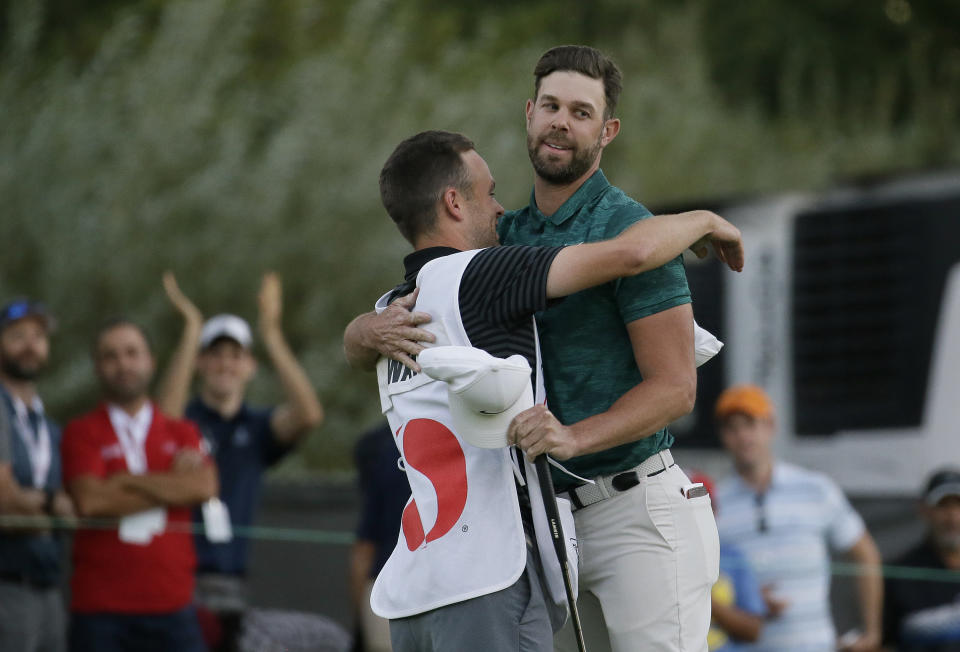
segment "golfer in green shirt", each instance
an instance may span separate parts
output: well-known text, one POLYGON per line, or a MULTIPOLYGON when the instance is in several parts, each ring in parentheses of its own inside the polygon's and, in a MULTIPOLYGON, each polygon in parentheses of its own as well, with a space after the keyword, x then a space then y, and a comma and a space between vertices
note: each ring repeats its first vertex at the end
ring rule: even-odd
MULTIPOLYGON (((554 473, 556 489, 574 503, 580 562, 580 612, 591 650, 681 652, 705 652, 710 618, 710 589, 718 573, 718 540, 709 497, 673 463, 667 424, 692 411, 696 392, 694 321, 683 266, 679 258, 660 268, 575 294, 537 315, 548 403, 516 416, 508 436, 532 458, 545 452, 570 471, 554 473)), ((613 238, 632 223, 650 216, 649 211, 608 182, 599 167, 603 149, 616 138, 621 124, 613 114, 622 84, 618 67, 598 50, 582 46, 560 46, 545 53, 535 67, 535 94, 526 104, 527 145, 536 176, 530 206, 504 215, 498 227, 501 244, 565 245, 613 238)), ((413 305, 413 296, 375 321, 364 315, 349 326, 344 339, 348 357, 359 363, 368 347, 417 367, 413 357, 431 337, 416 327, 430 316, 402 310, 413 305)), ((572 635, 561 632, 556 639, 557 650, 576 650, 572 635)))

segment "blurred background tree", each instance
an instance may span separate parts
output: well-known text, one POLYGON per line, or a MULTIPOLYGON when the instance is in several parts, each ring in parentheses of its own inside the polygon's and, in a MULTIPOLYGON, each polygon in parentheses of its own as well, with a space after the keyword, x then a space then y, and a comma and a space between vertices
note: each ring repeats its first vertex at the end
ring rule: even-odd
MULTIPOLYGON (((159 286, 162 270, 174 269, 182 286, 206 313, 234 311, 254 321, 259 276, 273 268, 285 279, 285 329, 327 406, 328 422, 280 471, 290 474, 346 470, 354 437, 379 418, 373 376, 348 370, 342 358, 341 336, 344 325, 399 279, 406 245, 380 207, 376 181, 383 161, 399 140, 427 127, 461 131, 473 138, 495 174, 502 203, 517 208, 529 198, 531 178, 524 145, 522 108, 532 89, 532 68, 541 53, 556 43, 588 43, 609 52, 625 71, 621 134, 605 155, 604 167, 612 181, 651 206, 731 195, 823 188, 843 178, 954 165, 960 161, 960 5, 948 0, 814 0, 808 3, 635 0, 507 2, 503 0, 0 0, 0 300, 23 294, 47 300, 60 318, 51 367, 41 386, 50 409, 62 422, 90 407, 97 394, 88 357, 89 339, 102 318, 121 312, 141 321, 155 334, 162 365, 181 329, 159 286)), ((253 388, 254 401, 276 400, 266 364, 253 388)))

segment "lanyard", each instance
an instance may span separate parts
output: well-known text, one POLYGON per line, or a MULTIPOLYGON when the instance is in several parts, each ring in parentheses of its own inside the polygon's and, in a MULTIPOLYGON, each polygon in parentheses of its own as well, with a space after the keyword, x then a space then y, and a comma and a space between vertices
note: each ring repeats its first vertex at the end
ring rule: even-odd
POLYGON ((132 418, 120 411, 111 407, 109 411, 110 420, 124 455, 128 471, 132 474, 139 475, 147 472, 147 462, 145 448, 145 442, 152 417, 152 411, 147 414, 141 412, 136 417, 132 418), (136 432, 138 428, 142 431, 142 437, 138 437, 136 432))
POLYGON ((128 470, 131 474, 137 475, 145 473, 147 468, 144 442, 139 441, 137 437, 134 435, 132 425, 128 423, 120 426, 116 431, 127 464, 128 470))
POLYGON ((16 414, 16 429, 26 449, 31 466, 32 478, 34 488, 43 489, 46 484, 52 461, 51 439, 49 429, 45 418, 43 405, 39 397, 34 397, 31 406, 37 417, 37 427, 35 432, 31 424, 27 407, 21 398, 13 396, 13 403, 16 414))

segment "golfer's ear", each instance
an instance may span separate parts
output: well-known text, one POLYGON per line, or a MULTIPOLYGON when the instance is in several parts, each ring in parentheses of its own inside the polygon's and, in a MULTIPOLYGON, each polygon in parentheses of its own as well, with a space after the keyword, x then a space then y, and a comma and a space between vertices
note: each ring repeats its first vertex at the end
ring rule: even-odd
POLYGON ((621 124, 619 118, 612 118, 605 121, 603 129, 603 133, 601 141, 602 147, 608 145, 619 133, 621 124))
POLYGON ((454 220, 459 221, 463 219, 463 204, 464 196, 454 187, 448 187, 444 192, 442 196, 442 207, 445 214, 454 220))

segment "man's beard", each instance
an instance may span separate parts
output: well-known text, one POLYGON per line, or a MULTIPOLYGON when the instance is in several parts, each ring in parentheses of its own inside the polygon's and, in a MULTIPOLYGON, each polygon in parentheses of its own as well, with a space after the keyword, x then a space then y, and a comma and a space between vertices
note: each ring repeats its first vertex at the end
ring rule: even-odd
POLYGON ((15 359, 6 356, 0 355, 0 368, 6 376, 14 380, 32 382, 37 378, 44 365, 42 361, 35 364, 30 367, 23 365, 15 359))
POLYGON ((146 380, 140 379, 132 383, 114 382, 101 378, 101 385, 105 396, 109 402, 120 404, 124 404, 132 402, 148 394, 149 386, 149 379, 146 380))
POLYGON ((571 184, 585 174, 594 163, 601 150, 601 138, 598 138, 594 145, 584 150, 578 148, 569 150, 573 153, 570 162, 566 165, 549 161, 546 156, 538 153, 539 147, 546 139, 567 147, 572 144, 564 138, 538 138, 528 135, 527 140, 528 154, 537 175, 549 183, 560 186, 571 184))

